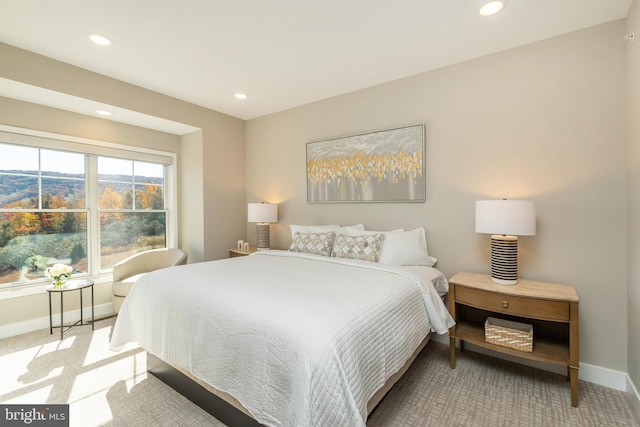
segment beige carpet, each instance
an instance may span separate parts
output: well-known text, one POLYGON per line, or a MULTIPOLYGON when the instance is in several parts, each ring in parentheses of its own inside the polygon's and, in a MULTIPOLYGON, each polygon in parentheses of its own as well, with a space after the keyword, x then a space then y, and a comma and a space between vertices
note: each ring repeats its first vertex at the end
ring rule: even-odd
MULTIPOLYGON (((561 376, 470 352, 459 355, 455 371, 448 367, 448 346, 431 341, 407 373, 372 414, 367 425, 371 427, 408 426, 550 426, 640 426, 633 415, 624 393, 581 381, 579 407, 571 408, 568 382, 561 376)), ((154 377, 145 372, 146 362, 145 353, 133 345, 119 353, 108 351, 108 339, 115 320, 111 318, 98 321, 94 333, 88 326, 72 328, 61 342, 58 334, 44 330, 0 341, 0 403, 70 403, 70 425, 79 427, 102 426, 223 426, 218 421, 154 377)))

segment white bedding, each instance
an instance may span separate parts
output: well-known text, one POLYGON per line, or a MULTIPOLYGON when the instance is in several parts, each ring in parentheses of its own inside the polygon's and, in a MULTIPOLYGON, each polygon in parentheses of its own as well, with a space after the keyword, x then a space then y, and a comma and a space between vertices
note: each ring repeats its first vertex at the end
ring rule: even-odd
POLYGON ((130 291, 118 316, 110 346, 115 351, 128 342, 135 342, 164 361, 181 366, 197 377, 238 399, 259 423, 271 426, 365 426, 367 401, 405 362, 430 331, 445 333, 454 322, 433 286, 434 280, 446 289, 446 280, 436 269, 418 274, 412 269, 372 263, 275 250, 258 252, 250 256, 173 267, 146 274, 130 291))

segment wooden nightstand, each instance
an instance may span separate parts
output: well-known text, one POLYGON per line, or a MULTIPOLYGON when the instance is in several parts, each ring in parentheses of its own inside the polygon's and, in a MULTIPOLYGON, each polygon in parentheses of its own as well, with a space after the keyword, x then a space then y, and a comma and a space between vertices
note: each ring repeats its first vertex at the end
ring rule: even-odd
POLYGON ((449 330, 450 342, 450 357, 451 369, 455 368, 456 348, 456 338, 460 340, 460 349, 464 352, 464 341, 498 352, 528 359, 567 366, 567 372, 570 382, 572 406, 577 406, 578 400, 579 345, 578 322, 578 311, 579 299, 574 287, 567 285, 553 284, 520 279, 516 285, 509 286, 494 283, 488 275, 468 273, 458 273, 449 280, 449 311, 457 323, 449 330), (484 331, 484 321, 490 316, 533 325, 533 351, 529 353, 485 342, 484 331))
POLYGON ((235 257, 246 256, 256 251, 256 247, 252 248, 251 248, 247 251, 235 249, 230 249, 229 252, 229 256, 230 258, 235 257))

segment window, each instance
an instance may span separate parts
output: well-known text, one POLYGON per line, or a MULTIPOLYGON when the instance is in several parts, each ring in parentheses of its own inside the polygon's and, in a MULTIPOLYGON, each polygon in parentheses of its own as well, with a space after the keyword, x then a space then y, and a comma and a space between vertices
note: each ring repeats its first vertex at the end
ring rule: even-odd
POLYGON ((154 156, 121 150, 103 149, 108 155, 100 155, 95 147, 81 152, 82 144, 45 144, 34 137, 28 145, 5 142, 0 131, 0 287, 42 283, 46 267, 55 263, 63 263, 73 266, 76 276, 88 275, 95 276, 110 269, 119 261, 137 252, 167 246, 167 239, 169 211, 167 177, 172 169, 165 157, 157 156, 161 161, 155 162, 154 156))
POLYGON ((100 220, 101 268, 112 267, 119 261, 141 250, 166 247, 166 214, 164 210, 164 165, 103 157, 98 157, 98 208, 100 220))

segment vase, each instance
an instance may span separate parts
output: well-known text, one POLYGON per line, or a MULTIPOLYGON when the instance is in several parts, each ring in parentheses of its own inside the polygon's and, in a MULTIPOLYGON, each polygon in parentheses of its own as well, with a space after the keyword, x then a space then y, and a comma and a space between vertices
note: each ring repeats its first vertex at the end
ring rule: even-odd
POLYGON ((57 279, 54 279, 53 282, 54 287, 59 288, 61 288, 65 286, 66 278, 61 278, 57 279))

